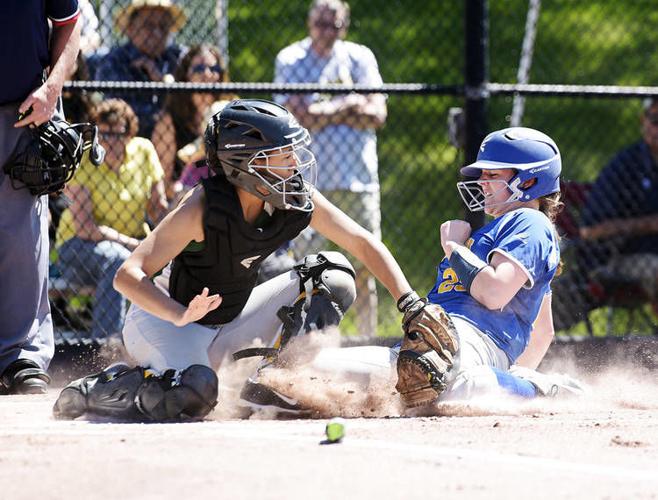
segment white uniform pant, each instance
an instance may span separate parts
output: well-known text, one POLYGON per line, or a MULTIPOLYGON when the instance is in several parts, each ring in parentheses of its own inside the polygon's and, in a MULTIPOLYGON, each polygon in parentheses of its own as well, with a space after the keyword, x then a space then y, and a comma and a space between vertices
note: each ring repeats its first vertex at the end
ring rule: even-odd
MULTIPOLYGON (((499 391, 496 375, 491 368, 507 371, 510 365, 506 354, 485 334, 463 319, 456 317, 452 317, 459 336, 460 346, 453 369, 451 370, 447 389, 442 394, 439 400, 462 400, 485 394, 499 391)), ((325 348, 317 355, 313 363, 314 367, 320 371, 331 372, 362 377, 365 375, 396 378, 396 365, 400 346, 391 348, 376 346, 347 348, 325 348)))
POLYGON ((217 328, 213 328, 195 323, 191 323, 182 327, 178 327, 147 312, 133 304, 129 309, 123 331, 123 337, 126 349, 135 362, 140 366, 149 367, 159 372, 169 369, 182 370, 193 364, 205 365, 217 370, 225 359, 237 351, 250 346, 258 337, 266 347, 273 345, 280 331, 282 324, 276 313, 283 306, 292 305, 299 294, 300 286, 300 278, 296 271, 292 271, 276 277, 254 288, 243 310, 234 320, 217 328))

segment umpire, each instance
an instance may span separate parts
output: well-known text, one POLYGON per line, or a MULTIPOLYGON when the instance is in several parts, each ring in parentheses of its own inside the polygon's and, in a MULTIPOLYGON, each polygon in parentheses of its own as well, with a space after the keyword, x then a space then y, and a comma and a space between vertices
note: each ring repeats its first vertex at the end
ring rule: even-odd
POLYGON ((0 20, 0 66, 3 76, 0 82, 0 197, 0 394, 46 393, 49 380, 46 371, 54 352, 53 328, 48 299, 48 209, 47 196, 34 196, 26 189, 14 189, 7 173, 13 159, 31 139, 28 128, 43 124, 53 117, 65 78, 72 67, 78 54, 80 29, 78 0, 2 0, 0 20))

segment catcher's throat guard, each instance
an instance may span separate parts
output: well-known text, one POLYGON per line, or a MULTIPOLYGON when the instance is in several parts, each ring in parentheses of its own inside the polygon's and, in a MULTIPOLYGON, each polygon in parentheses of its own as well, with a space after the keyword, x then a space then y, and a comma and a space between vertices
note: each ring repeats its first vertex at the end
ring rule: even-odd
POLYGON ((35 196, 61 192, 64 188, 66 183, 71 180, 80 164, 84 152, 89 150, 91 162, 97 166, 104 162, 105 150, 98 142, 96 126, 89 123, 72 124, 60 119, 53 119, 37 127, 30 129, 30 137, 24 148, 9 161, 5 167, 5 171, 9 176, 14 189, 27 189, 35 196))

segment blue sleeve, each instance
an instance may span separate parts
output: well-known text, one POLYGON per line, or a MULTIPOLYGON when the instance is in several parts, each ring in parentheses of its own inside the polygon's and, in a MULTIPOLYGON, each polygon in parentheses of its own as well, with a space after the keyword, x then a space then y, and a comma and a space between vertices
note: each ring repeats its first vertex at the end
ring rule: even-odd
POLYGON ((76 19, 79 14, 79 9, 78 0, 47 0, 46 5, 46 14, 48 18, 52 20, 55 25, 66 24, 76 19))
POLYGON ((557 266, 559 259, 559 255, 550 221, 540 212, 532 210, 523 210, 512 213, 508 220, 502 223, 494 237, 493 247, 488 257, 489 261, 492 253, 497 251, 505 255, 522 266, 528 275, 532 286, 537 279, 557 266))
POLYGON ((125 61, 120 61, 117 50, 116 48, 112 50, 99 61, 94 77, 98 81, 130 81, 133 79, 124 71, 125 65, 125 61))

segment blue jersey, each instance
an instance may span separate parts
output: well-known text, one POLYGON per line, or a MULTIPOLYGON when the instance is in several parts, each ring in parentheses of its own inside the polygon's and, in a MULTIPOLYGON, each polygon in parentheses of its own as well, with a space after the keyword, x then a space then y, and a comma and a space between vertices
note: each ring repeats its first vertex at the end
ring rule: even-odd
POLYGON ((550 292, 550 284, 559 264, 559 249, 552 223, 544 214, 535 209, 521 208, 507 213, 495 219, 473 233, 466 244, 472 252, 485 262, 490 262, 494 252, 499 252, 521 266, 527 275, 528 281, 502 310, 489 310, 466 292, 446 258, 439 263, 437 282, 428 296, 430 302, 441 305, 450 315, 458 316, 471 323, 491 338, 499 348, 503 350, 512 363, 522 353, 528 343, 533 324, 538 314, 544 296, 550 292))

